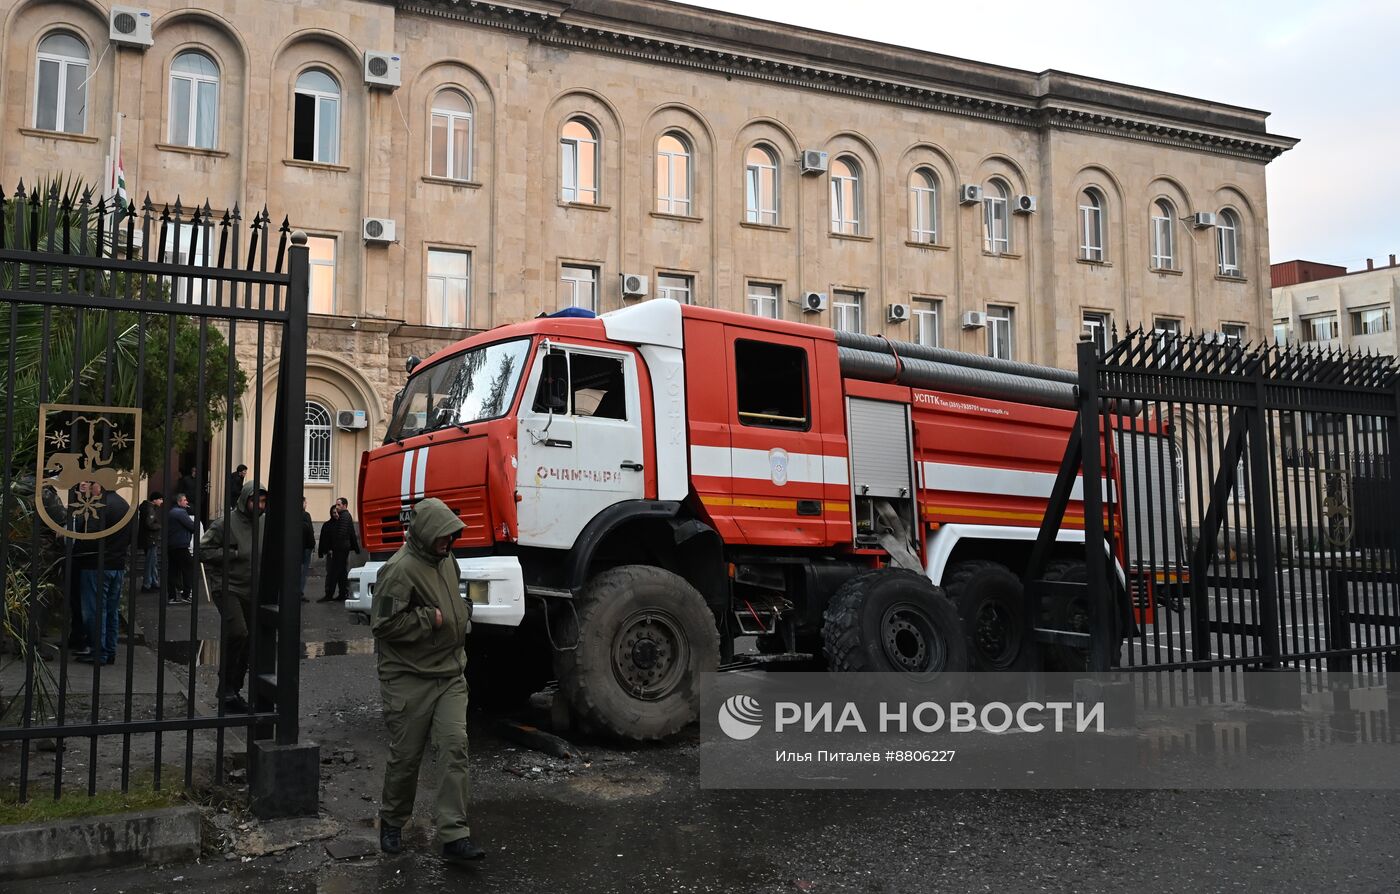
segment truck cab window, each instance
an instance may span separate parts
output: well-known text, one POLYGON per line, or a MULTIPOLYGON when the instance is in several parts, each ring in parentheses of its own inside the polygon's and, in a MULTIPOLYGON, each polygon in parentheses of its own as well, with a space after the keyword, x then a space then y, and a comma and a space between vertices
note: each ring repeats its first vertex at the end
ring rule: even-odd
POLYGON ((807 353, 799 347, 738 339, 735 344, 737 405, 739 419, 742 425, 805 430, 811 428, 808 410, 807 353))
POLYGON ((623 420, 627 419, 625 379, 622 359, 578 353, 553 352, 546 356, 534 402, 534 411, 538 413, 552 412, 590 418, 623 420))

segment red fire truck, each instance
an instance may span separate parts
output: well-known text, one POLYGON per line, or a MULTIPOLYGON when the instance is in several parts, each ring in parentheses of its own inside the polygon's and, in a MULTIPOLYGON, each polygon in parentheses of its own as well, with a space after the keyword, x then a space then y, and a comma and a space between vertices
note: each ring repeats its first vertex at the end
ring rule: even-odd
MULTIPOLYGON (((1026 659, 1022 574, 1075 419, 1073 373, 736 313, 653 300, 603 315, 556 315, 501 327, 463 341, 417 364, 398 399, 384 445, 363 455, 360 473, 360 519, 372 562, 353 574, 350 611, 367 612, 377 569, 401 545, 414 502, 429 495, 444 500, 467 525, 454 546, 465 596, 474 604, 473 697, 499 701, 527 694, 553 676, 581 722, 627 740, 659 739, 695 718, 697 677, 732 656, 736 638, 755 635, 762 650, 821 652, 832 669, 933 674, 944 670, 1020 668, 1026 659)), ((1074 501, 1062 529, 1049 576, 1072 578, 1084 568, 1083 506, 1074 501)), ((1050 626, 1083 626, 1084 606, 1047 605, 1050 626)))

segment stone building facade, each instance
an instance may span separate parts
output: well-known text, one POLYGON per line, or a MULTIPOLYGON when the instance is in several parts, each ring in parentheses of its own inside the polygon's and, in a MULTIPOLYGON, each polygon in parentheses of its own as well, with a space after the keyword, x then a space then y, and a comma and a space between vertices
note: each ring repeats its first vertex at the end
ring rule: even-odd
POLYGON ((1392 253, 1386 266, 1377 267, 1372 259, 1368 259, 1366 268, 1350 272, 1344 267, 1301 261, 1293 261, 1272 265, 1272 293, 1274 338, 1277 343, 1301 343, 1321 347, 1368 351, 1396 356, 1400 354, 1395 327, 1400 291, 1400 265, 1392 253))
MULTIPOLYGON (((134 193, 161 202, 206 195, 216 207, 270 208, 313 236, 314 273, 308 389, 316 465, 307 472, 312 504, 353 491, 360 452, 379 441, 409 354, 424 356, 466 334, 577 302, 604 311, 658 295, 1067 366, 1083 325, 1224 329, 1255 338, 1269 325, 1266 164, 1295 141, 1266 132, 1266 113, 1053 71, 1036 74, 652 0, 507 1, 204 0, 198 5, 149 0, 152 46, 138 49, 109 43, 109 9, 93 0, 5 0, 1 46, 0 184, 61 170, 98 182, 119 115, 125 173, 134 193), (397 89, 367 84, 367 52, 401 67, 397 89), (364 410, 368 428, 352 432, 324 426, 317 411, 364 410), (393 221, 393 240, 363 239, 366 218, 393 221), (626 273, 649 280, 641 295, 623 295, 626 273), (811 292, 827 295, 826 311, 802 309, 811 292)), ((237 462, 258 449, 243 433, 237 462)))

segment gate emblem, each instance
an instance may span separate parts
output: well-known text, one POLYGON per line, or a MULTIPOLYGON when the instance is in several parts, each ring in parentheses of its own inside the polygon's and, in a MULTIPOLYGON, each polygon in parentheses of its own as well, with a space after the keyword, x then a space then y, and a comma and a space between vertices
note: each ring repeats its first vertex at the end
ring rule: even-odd
POLYGON ((78 522, 96 519, 104 504, 103 498, 89 492, 89 485, 96 482, 102 490, 118 493, 128 502, 128 511, 117 525, 124 525, 135 513, 140 450, 141 410, 136 408, 57 404, 41 404, 40 409, 35 504, 39 516, 48 527, 62 536, 80 540, 100 539, 106 531, 87 533, 71 530, 61 518, 55 518, 51 511, 61 507, 68 517, 78 522))

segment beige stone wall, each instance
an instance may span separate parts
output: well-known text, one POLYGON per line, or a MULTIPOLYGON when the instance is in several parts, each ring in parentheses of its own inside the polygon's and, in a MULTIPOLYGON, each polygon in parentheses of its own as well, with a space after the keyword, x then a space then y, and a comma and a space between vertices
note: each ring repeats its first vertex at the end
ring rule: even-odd
MULTIPOLYGON (((10 0, 3 6, 3 107, 0 111, 0 186, 56 170, 99 180, 115 116, 124 115, 123 153, 132 193, 161 202, 208 198, 217 209, 267 207, 309 233, 337 238, 336 315, 312 320, 308 393, 331 409, 367 409, 369 431, 335 434, 333 491, 352 497, 359 451, 381 438, 407 354, 426 356, 465 332, 424 326, 426 252, 439 246, 472 252, 469 327, 483 329, 555 309, 560 264, 579 261, 600 268, 600 311, 621 307, 620 274, 679 272, 693 277, 696 303, 742 310, 749 279, 782 284, 785 318, 830 325, 830 315, 804 315, 796 304, 801 292, 852 289, 865 293, 865 331, 908 338, 909 324, 886 324, 886 306, 919 297, 942 300, 942 342, 952 347, 984 353, 986 332, 959 326, 962 313, 997 303, 1016 308, 1016 358, 1071 366, 1083 309, 1109 312, 1120 326, 1170 314, 1196 330, 1244 322, 1252 338, 1268 333, 1265 161, 1165 138, 1152 142, 1115 132, 1014 123, 997 114, 962 114, 876 100, 856 89, 826 90, 541 41, 523 27, 494 27, 361 0, 329 0, 316 4, 206 0, 197 11, 154 0, 155 46, 145 52, 108 46, 105 9, 87 0, 10 0), (90 84, 87 131, 79 137, 33 133, 34 46, 55 26, 79 31, 97 57, 108 48, 90 84), (169 67, 176 53, 192 46, 210 54, 222 69, 218 147, 210 152, 168 146, 169 67), (1241 278, 1217 277, 1213 231, 1177 227, 1179 273, 1153 272, 1148 265, 1148 209, 1158 196, 1170 197, 1181 215, 1230 207, 1242 217, 1241 278), (333 73, 342 87, 339 159, 333 166, 291 161, 292 84, 313 64, 333 73), (428 177, 429 119, 434 94, 447 86, 469 95, 474 111, 473 170, 467 183, 428 177), (831 234, 828 178, 800 175, 795 161, 803 148, 853 156, 863 169, 865 232, 854 238, 831 234), (598 208, 560 203, 558 131, 571 115, 589 118, 600 132, 602 175, 598 208), (1039 199, 1039 213, 1012 216, 1011 249, 1001 256, 984 252, 981 206, 959 206, 957 187, 995 178, 1039 199), (655 214, 655 140, 671 129, 686 132, 693 146, 694 204, 685 218, 655 214), (744 225, 744 151, 761 140, 781 155, 779 227, 744 225), (909 173, 919 165, 935 170, 940 188, 937 246, 909 245, 909 173), (1078 194, 1092 184, 1108 198, 1105 264, 1079 262, 1078 194), (394 92, 369 90, 361 77, 365 50, 393 50, 403 55, 402 87, 394 92), (359 237, 366 216, 394 218, 399 241, 389 246, 366 246, 359 237)), ((965 62, 970 79, 1010 71, 965 62)), ((250 433, 239 428, 236 452, 255 453, 250 433)), ((662 3, 643 4, 654 16, 683 15, 662 3)))
POLYGON ((1338 319, 1338 338, 1326 346, 1400 355, 1400 345, 1395 328, 1400 307, 1400 266, 1392 266, 1272 289, 1272 319, 1275 324, 1286 326, 1289 340, 1295 342, 1304 340, 1311 317, 1332 314, 1338 319), (1377 334, 1361 334, 1356 331, 1350 313, 1362 309, 1389 308, 1391 327, 1389 332, 1377 334))

